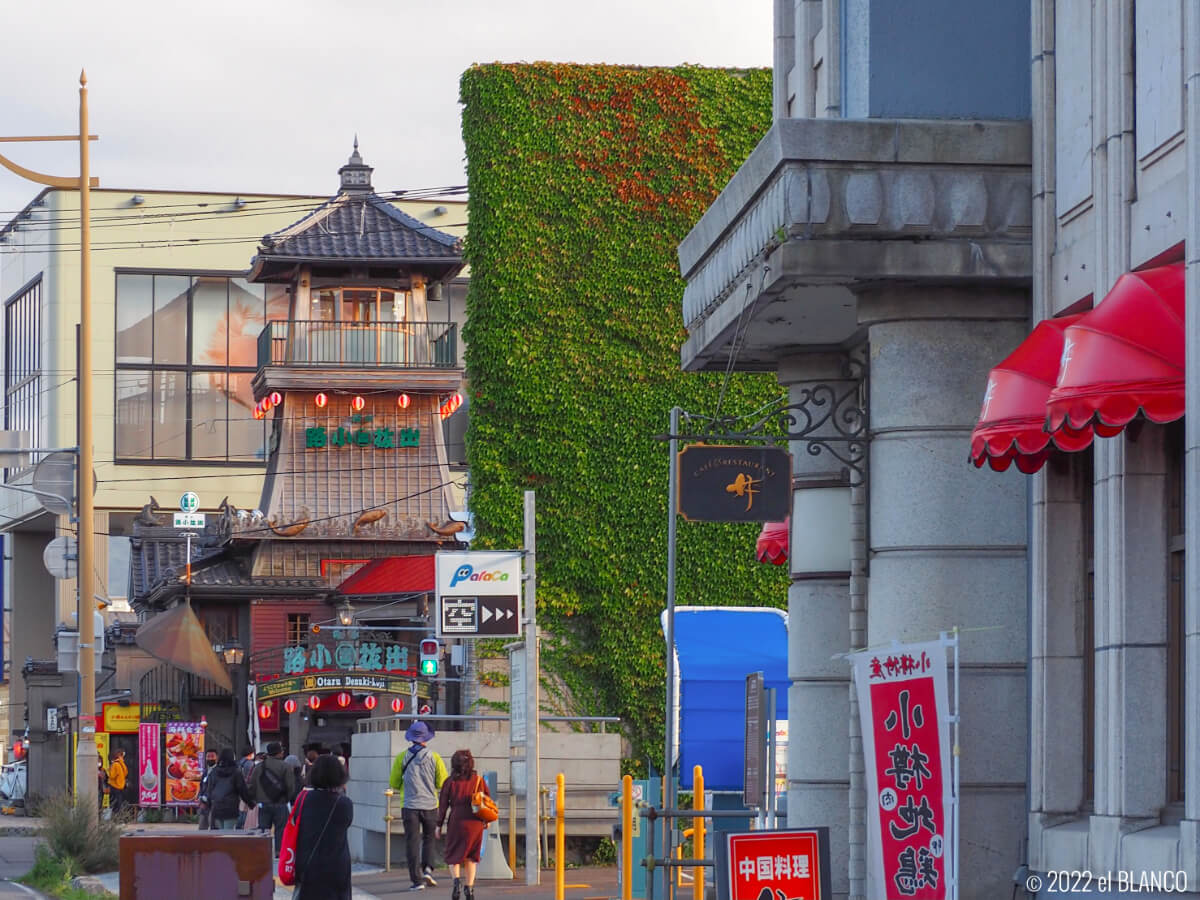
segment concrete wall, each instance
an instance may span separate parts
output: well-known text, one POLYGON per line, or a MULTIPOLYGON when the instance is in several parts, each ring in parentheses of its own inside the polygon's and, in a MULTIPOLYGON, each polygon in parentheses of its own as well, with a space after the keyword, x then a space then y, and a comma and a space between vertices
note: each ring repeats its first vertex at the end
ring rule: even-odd
MULTIPOLYGON (((541 783, 551 788, 559 771, 566 776, 566 826, 569 837, 598 837, 611 835, 611 826, 617 822, 617 810, 608 805, 608 795, 620 789, 621 736, 617 734, 541 734, 541 783)), ((408 747, 401 731, 354 734, 352 745, 352 778, 346 791, 355 804, 355 823, 349 834, 352 858, 381 865, 384 861, 385 791, 394 758, 408 747)), ((448 764, 454 751, 466 748, 472 752, 479 772, 496 771, 498 778, 497 803, 501 811, 500 832, 507 841, 509 806, 509 736, 507 730, 496 732, 442 732, 429 744, 448 764)), ((393 864, 404 859, 402 838, 395 837, 392 844, 393 864)), ((400 837, 403 832, 398 804, 393 812, 392 834, 400 837)), ((524 805, 517 800, 517 833, 523 835, 524 805)))

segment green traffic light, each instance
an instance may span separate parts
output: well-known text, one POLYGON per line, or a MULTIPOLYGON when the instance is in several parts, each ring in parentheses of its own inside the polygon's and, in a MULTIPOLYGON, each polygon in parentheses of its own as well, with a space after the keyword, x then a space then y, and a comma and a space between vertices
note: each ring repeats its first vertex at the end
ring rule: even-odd
POLYGON ((426 675, 437 675, 438 671, 438 662, 434 659, 425 659, 421 661, 420 668, 421 674, 426 675))

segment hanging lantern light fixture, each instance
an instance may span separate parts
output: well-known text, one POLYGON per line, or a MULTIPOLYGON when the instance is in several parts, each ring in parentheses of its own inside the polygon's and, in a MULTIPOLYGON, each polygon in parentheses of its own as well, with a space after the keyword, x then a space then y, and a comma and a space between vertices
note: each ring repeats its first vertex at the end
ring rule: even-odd
POLYGON ((319 709, 321 704, 321 700, 319 696, 314 694, 310 696, 308 703, 310 709, 319 709))
POLYGON ((377 705, 377 698, 373 695, 367 695, 363 701, 364 707, 368 710, 374 710, 377 705))
POLYGON ((261 403, 255 406, 253 411, 253 415, 256 420, 261 420, 265 418, 265 412, 262 408, 261 403))
POLYGON ((284 711, 289 715, 295 712, 297 708, 296 699, 290 698, 284 702, 284 711))
POLYGON ((273 405, 269 395, 260 401, 259 405, 262 409, 264 413, 269 413, 273 405))
POLYGON ((356 395, 351 402, 352 409, 356 412, 363 410, 365 406, 365 400, 361 395, 356 395))
POLYGON ((391 708, 394 713, 401 713, 403 710, 403 699, 396 697, 391 700, 391 708))
POLYGON ((322 392, 316 394, 314 398, 314 403, 317 408, 324 409, 328 402, 328 396, 322 392))
POLYGON ((273 709, 272 703, 265 703, 259 704, 258 711, 260 719, 270 719, 273 709))
POLYGON ((398 406, 402 409, 407 409, 411 402, 410 396, 406 393, 401 393, 398 398, 398 406))
POLYGON ((345 708, 350 705, 352 699, 349 693, 343 691, 338 693, 336 699, 338 706, 342 708, 345 708))
POLYGON ((272 406, 277 406, 281 404, 283 398, 281 392, 275 391, 270 394, 270 399, 272 406))

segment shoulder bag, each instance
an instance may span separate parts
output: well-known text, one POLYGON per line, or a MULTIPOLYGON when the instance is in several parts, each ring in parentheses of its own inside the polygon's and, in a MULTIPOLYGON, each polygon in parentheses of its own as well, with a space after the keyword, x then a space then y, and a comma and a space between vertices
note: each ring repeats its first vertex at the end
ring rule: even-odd
POLYGON ((476 818, 485 823, 490 823, 498 820, 499 812, 495 803, 488 793, 482 789, 482 777, 477 775, 471 799, 472 812, 476 818))

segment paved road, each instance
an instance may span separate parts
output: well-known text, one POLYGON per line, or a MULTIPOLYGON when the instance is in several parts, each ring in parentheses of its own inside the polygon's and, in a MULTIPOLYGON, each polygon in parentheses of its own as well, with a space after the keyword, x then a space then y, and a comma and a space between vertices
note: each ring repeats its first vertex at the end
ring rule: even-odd
MULTIPOLYGON (((15 879, 27 873, 34 864, 34 847, 37 842, 37 838, 26 836, 0 836, 0 879, 15 879)), ((0 881, 0 898, 26 898, 43 896, 21 885, 0 881)))
MULTIPOLYGON (((569 900, 586 900, 619 896, 617 885, 617 867, 586 867, 566 870, 564 896, 569 900)), ((520 897, 532 900, 548 900, 555 896, 553 871, 542 871, 540 886, 527 887, 524 883, 524 870, 518 872, 519 881, 480 880, 477 886, 480 898, 503 897, 520 897)), ((380 872, 354 876, 354 886, 383 900, 413 895, 408 893, 409 879, 403 866, 394 867, 391 873, 380 872)), ((448 894, 452 882, 445 867, 437 870, 438 887, 418 896, 441 898, 448 894)))

